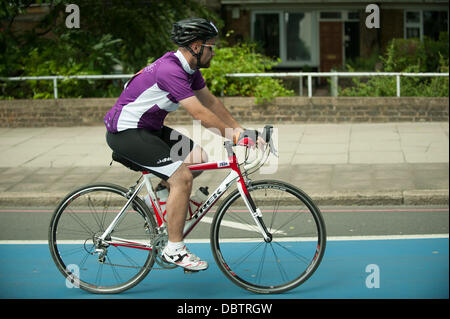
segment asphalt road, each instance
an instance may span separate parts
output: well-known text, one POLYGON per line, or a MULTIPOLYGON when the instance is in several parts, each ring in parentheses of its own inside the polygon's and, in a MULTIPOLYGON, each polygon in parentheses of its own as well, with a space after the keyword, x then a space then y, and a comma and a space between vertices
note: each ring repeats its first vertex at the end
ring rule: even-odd
MULTIPOLYGON (((430 234, 449 234, 449 208, 444 206, 413 206, 407 207, 403 206, 381 207, 376 206, 362 207, 339 207, 320 207, 326 223, 328 237, 333 236, 360 236, 383 235, 430 234)), ((26 241, 47 240, 49 223, 53 211, 53 207, 48 207, 22 208, 18 207, 12 208, 0 207, 0 241, 9 240, 21 240, 26 241)), ((204 217, 209 217, 201 221, 187 239, 209 239, 210 222, 215 212, 211 211, 204 217)))
MULTIPOLYGON (((208 242, 190 243, 190 249, 210 262, 210 267, 207 271, 196 274, 186 275, 180 269, 168 270, 153 269, 146 278, 134 288, 118 295, 94 295, 75 288, 69 288, 65 280, 53 264, 46 241, 49 222, 53 208, 0 208, 0 299, 10 298, 77 299, 156 299, 175 300, 168 309, 175 314, 179 306, 200 305, 199 299, 240 299, 235 301, 251 303, 258 299, 270 304, 270 299, 434 299, 449 299, 449 247, 448 243, 449 207, 406 207, 396 206, 391 207, 321 207, 327 227, 328 239, 325 255, 319 268, 306 283, 284 294, 267 296, 252 294, 232 284, 216 267, 208 242)), ((203 222, 189 235, 189 239, 207 238, 210 224, 203 222)))

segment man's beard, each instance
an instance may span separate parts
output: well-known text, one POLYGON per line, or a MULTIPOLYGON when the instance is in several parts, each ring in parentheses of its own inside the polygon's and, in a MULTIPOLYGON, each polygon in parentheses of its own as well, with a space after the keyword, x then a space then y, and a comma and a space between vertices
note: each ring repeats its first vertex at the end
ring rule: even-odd
POLYGON ((205 63, 200 63, 199 68, 209 68, 210 66, 211 59, 205 63))

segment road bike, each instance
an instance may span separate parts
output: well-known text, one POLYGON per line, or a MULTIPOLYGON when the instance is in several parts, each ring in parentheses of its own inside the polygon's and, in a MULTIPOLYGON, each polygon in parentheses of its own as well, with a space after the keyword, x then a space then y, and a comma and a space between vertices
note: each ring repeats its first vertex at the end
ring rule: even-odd
MULTIPOLYGON (((229 174, 199 207, 185 223, 184 238, 188 235, 233 184, 237 186, 220 204, 212 220, 210 231, 210 246, 217 266, 233 283, 252 292, 264 294, 285 292, 304 283, 317 269, 325 252, 326 242, 326 232, 324 220, 319 209, 305 192, 285 182, 273 180, 252 181, 248 176, 259 170, 271 154, 277 155, 272 138, 273 126, 266 125, 262 134, 267 144, 254 150, 245 149, 245 158, 240 164, 234 150, 235 145, 229 141, 223 142, 229 160, 191 165, 189 169, 194 172, 201 171, 229 170, 229 174), (257 153, 252 160, 249 155, 250 151, 257 153)), ((86 185, 70 193, 63 199, 54 212, 49 227, 49 248, 54 262, 67 281, 91 293, 107 294, 120 293, 137 285, 153 268, 170 269, 177 267, 164 261, 160 255, 167 242, 168 235, 165 217, 151 181, 155 176, 136 164, 113 152, 113 159, 134 170, 142 173, 136 184, 128 188, 108 183, 86 185), (146 188, 147 192, 140 196, 140 191, 146 188)))

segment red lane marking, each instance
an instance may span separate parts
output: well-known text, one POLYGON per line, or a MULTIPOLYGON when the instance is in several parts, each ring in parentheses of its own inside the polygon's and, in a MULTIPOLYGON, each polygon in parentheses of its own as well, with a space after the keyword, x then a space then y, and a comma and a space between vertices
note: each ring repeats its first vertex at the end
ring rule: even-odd
MULTIPOLYGON (((339 213, 340 212, 448 212, 450 208, 436 209, 431 208, 427 209, 422 209, 420 208, 416 209, 411 209, 321 209, 321 212, 326 213, 335 212, 339 213)), ((50 213, 55 210, 49 210, 41 209, 43 210, 23 209, 24 210, 18 209, 0 209, 0 213, 50 213)), ((299 210, 279 210, 279 212, 294 212, 299 210)), ((89 210, 77 210, 77 212, 92 212, 89 210)), ((232 210, 235 212, 247 212, 247 210, 232 210)), ((110 212, 119 212, 117 211, 107 211, 110 212)))

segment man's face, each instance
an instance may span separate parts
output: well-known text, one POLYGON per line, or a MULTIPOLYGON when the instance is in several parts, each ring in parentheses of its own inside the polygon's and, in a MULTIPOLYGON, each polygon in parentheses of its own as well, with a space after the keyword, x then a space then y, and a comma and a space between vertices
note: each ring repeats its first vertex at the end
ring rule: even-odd
POLYGON ((214 48, 216 41, 215 37, 214 39, 207 40, 203 45, 203 43, 199 41, 195 43, 194 44, 194 52, 199 53, 201 50, 202 45, 203 47, 203 51, 202 55, 200 59, 200 68, 208 68, 212 59, 215 55, 214 48))

